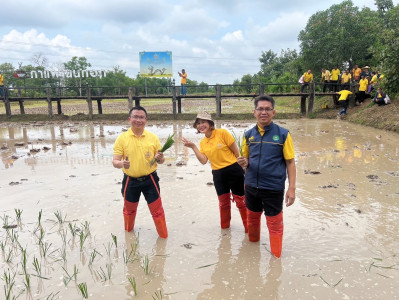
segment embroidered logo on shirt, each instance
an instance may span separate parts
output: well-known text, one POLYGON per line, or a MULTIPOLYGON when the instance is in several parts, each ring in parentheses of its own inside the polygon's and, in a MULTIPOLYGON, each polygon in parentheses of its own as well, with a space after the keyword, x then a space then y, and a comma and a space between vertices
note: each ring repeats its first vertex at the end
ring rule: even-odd
POLYGON ((145 157, 149 159, 150 157, 150 152, 147 151, 145 154, 145 157))
POLYGON ((280 138, 278 135, 274 135, 273 137, 273 141, 277 142, 278 140, 279 142, 280 138))
POLYGON ((222 148, 222 144, 220 142, 218 145, 219 148, 222 148))
POLYGON ((248 139, 249 141, 254 140, 254 136, 252 136, 248 139))

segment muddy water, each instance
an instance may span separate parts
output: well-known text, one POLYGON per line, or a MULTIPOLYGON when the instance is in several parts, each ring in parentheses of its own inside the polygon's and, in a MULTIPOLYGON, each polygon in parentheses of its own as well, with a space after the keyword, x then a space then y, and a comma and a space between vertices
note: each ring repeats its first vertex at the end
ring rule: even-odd
MULTIPOLYGON (((0 168, 0 213, 2 225, 18 225, 0 230, 1 272, 16 273, 11 294, 27 293, 21 248, 27 252, 27 273, 30 279, 30 294, 33 299, 83 299, 76 285, 86 282, 89 299, 131 299, 135 293, 129 279, 135 279, 138 299, 399 299, 398 215, 399 211, 399 135, 341 122, 326 120, 288 120, 276 122, 292 131, 297 156, 297 199, 294 205, 284 210, 285 227, 282 259, 276 259, 270 256, 267 228, 263 219, 261 243, 249 243, 237 210, 233 207, 231 229, 219 229, 218 205, 209 165, 202 166, 192 153, 179 142, 181 135, 198 142, 200 138, 188 122, 148 124, 148 129, 158 134, 163 143, 171 132, 176 132, 176 144, 166 152, 167 162, 158 168, 169 234, 168 240, 159 239, 145 202, 141 199, 134 233, 123 232, 122 201, 120 192, 121 172, 111 166, 113 142, 128 124, 78 124, 52 125, 37 123, 0 128, 1 163, 0 168), (33 265, 34 257, 40 261, 40 275, 33 265), (22 209, 21 221, 17 220, 15 209, 22 209), (74 237, 68 225, 78 228, 74 237), (78 274, 73 276, 75 266, 78 274)), ((229 122, 222 125, 239 135, 254 123, 229 122)), ((8 287, 1 275, 1 285, 8 287)))

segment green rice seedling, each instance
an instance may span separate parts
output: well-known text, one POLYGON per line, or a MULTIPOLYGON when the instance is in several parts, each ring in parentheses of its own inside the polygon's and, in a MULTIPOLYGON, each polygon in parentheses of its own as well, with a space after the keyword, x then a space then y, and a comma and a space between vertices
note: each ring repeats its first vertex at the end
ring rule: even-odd
POLYGON ((64 263, 64 265, 67 261, 67 255, 65 247, 63 247, 61 251, 61 257, 64 263))
POLYGON ((109 280, 111 280, 112 270, 112 264, 110 263, 108 264, 106 264, 108 279, 109 280))
POLYGON ((46 243, 41 243, 39 244, 40 248, 41 255, 44 257, 46 257, 47 256, 49 252, 48 252, 52 244, 53 243, 49 243, 45 242, 46 243))
POLYGON ((21 221, 21 215, 23 210, 19 209, 14 209, 15 213, 16 213, 16 217, 17 221, 21 221))
POLYGON ((30 281, 30 275, 25 272, 24 279, 24 283, 26 290, 28 290, 29 291, 31 286, 30 281))
POLYGON ((8 273, 5 269, 3 275, 3 279, 5 283, 4 287, 4 291, 6 300, 13 299, 15 299, 15 297, 11 298, 12 294, 12 291, 15 284, 15 277, 16 273, 11 274, 11 272, 8 268, 8 273))
POLYGON ((5 241, 1 241, 0 244, 0 248, 4 254, 5 250, 6 242, 5 241))
POLYGON ((75 236, 77 232, 77 228, 75 224, 72 225, 70 222, 68 225, 68 227, 73 237, 75 237, 75 236))
POLYGON ((69 275, 69 274, 66 268, 62 267, 62 269, 63 269, 65 273, 63 277, 63 281, 66 288, 67 287, 69 282, 71 281, 73 276, 69 275))
POLYGON ((33 265, 36 272, 39 277, 41 276, 41 265, 37 258, 35 256, 33 259, 33 265))
POLYGON ((146 275, 148 275, 151 271, 149 267, 149 263, 150 263, 148 256, 149 255, 146 255, 143 260, 142 263, 142 267, 146 275))
POLYGON ((242 136, 237 136, 235 132, 233 131, 232 130, 232 134, 237 144, 240 154, 240 156, 243 156, 243 146, 242 142, 245 135, 245 130, 242 136))
POLYGON ((56 217, 58 222, 60 225, 64 223, 66 218, 66 216, 63 217, 62 213, 61 211, 57 211, 54 213, 56 217))
POLYGON ((160 300, 163 299, 163 295, 162 290, 158 290, 160 291, 156 291, 152 297, 152 298, 156 300, 160 300))
POLYGON ((26 275, 27 259, 26 249, 22 249, 21 253, 22 257, 22 267, 25 275, 26 275))
POLYGON ((117 248, 118 247, 117 244, 117 236, 116 236, 111 233, 112 238, 115 246, 117 248))
POLYGON ((86 220, 84 224, 82 224, 82 229, 86 234, 88 236, 92 235, 91 234, 90 227, 90 223, 87 221, 86 220))
POLYGON ((134 277, 129 277, 128 279, 133 289, 134 295, 137 296, 137 286, 136 281, 134 277))
POLYGON ((6 252, 5 258, 5 262, 7 263, 11 263, 14 255, 13 254, 12 248, 11 250, 10 248, 7 254, 6 252))
POLYGON ((76 282, 77 279, 77 275, 79 272, 78 268, 77 267, 75 263, 74 265, 74 272, 73 272, 72 276, 76 282))
POLYGON ((60 292, 59 290, 58 292, 54 294, 53 292, 48 295, 46 299, 47 300, 51 300, 58 299, 58 295, 60 292))
POLYGON ((88 233, 86 233, 82 231, 81 231, 79 236, 80 246, 80 251, 84 250, 83 249, 84 244, 88 236, 88 233))
POLYGON ((9 221, 8 223, 9 219, 9 216, 7 215, 3 215, 5 216, 1 217, 3 221, 3 228, 7 229, 9 226, 9 221))
POLYGON ((38 226, 42 227, 41 226, 42 211, 42 208, 39 212, 38 217, 38 226))
POLYGON ((97 271, 97 273, 98 275, 102 282, 103 280, 103 282, 107 281, 107 276, 103 269, 102 268, 101 266, 99 271, 97 271))
POLYGON ((102 255, 97 251, 96 250, 95 248, 90 255, 89 263, 88 264, 89 268, 91 268, 95 258, 97 254, 98 254, 102 255))
POLYGON ((88 295, 87 286, 86 282, 78 284, 78 287, 80 291, 83 298, 88 299, 88 295))
POLYGON ((110 258, 111 248, 112 250, 113 244, 109 242, 107 246, 103 244, 108 257, 109 258, 110 258))
POLYGON ((67 233, 68 232, 67 229, 63 229, 60 231, 60 235, 64 246, 66 245, 66 241, 67 233))
MULTIPOLYGON (((169 149, 174 143, 173 136, 174 138, 174 132, 173 134, 168 136, 167 140, 163 146, 159 151, 159 152, 163 152, 162 153, 169 149)), ((156 161, 156 159, 154 158, 150 161, 150 165, 152 166, 156 161)))

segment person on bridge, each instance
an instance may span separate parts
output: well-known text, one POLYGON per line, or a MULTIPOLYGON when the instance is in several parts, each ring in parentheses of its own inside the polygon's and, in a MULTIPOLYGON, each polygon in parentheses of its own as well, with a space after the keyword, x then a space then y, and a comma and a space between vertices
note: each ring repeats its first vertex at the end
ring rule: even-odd
POLYGON ((237 157, 240 155, 238 147, 233 136, 225 129, 215 129, 215 125, 210 114, 204 111, 198 114, 193 126, 200 133, 206 135, 200 142, 199 150, 196 145, 183 137, 182 140, 185 146, 192 149, 200 163, 205 164, 210 160, 212 171, 214 184, 219 202, 220 220, 222 229, 229 228, 231 219, 231 201, 235 202, 241 216, 245 232, 247 232, 247 211, 245 203, 244 188, 244 174, 243 170, 237 162, 237 157))
POLYGON ((182 69, 182 71, 178 73, 181 78, 181 95, 186 95, 187 93, 187 85, 186 87, 187 81, 187 72, 186 74, 185 69, 182 69))
POLYGON ((273 118, 276 113, 275 108, 275 101, 270 95, 263 95, 256 98, 254 104, 255 105, 254 114, 257 120, 257 124, 245 133, 243 140, 243 145, 242 149, 243 155, 237 158, 239 164, 246 169, 245 178, 245 194, 247 210, 247 215, 248 237, 250 242, 258 242, 260 239, 262 211, 265 213, 267 226, 269 231, 269 236, 271 252, 274 256, 281 257, 283 234, 283 207, 286 177, 288 173, 288 188, 285 194, 285 203, 287 207, 291 206, 295 201, 296 179, 296 174, 295 153, 292 139, 289 131, 273 122, 273 118))
POLYGON ((325 93, 328 87, 329 91, 331 91, 330 81, 330 77, 331 75, 330 71, 325 69, 326 68, 322 68, 321 81, 323 84, 323 93, 325 93))
POLYGON ((158 233, 161 238, 167 238, 168 234, 166 225, 165 216, 160 194, 159 178, 156 171, 157 165, 164 163, 165 159, 163 153, 159 151, 161 147, 159 139, 156 135, 145 129, 147 121, 147 113, 145 109, 139 105, 130 109, 128 120, 131 126, 129 130, 121 134, 116 140, 113 148, 114 152, 113 157, 113 166, 124 171, 121 193, 124 199, 124 206, 123 210, 125 231, 129 232, 133 230, 140 196, 142 192, 147 203, 158 233), (157 163, 150 164, 154 157, 157 163))
POLYGON ((338 70, 338 65, 335 65, 331 72, 331 80, 332 90, 335 92, 339 91, 338 90, 338 84, 339 78, 341 74, 339 68, 338 70))
POLYGON ((342 73, 341 80, 341 89, 344 90, 350 90, 350 82, 351 84, 352 77, 348 68, 343 75, 342 73))
POLYGON ((4 89, 4 85, 3 80, 4 82, 4 75, 3 77, 1 70, 0 73, 0 97, 4 97, 5 96, 4 89))
POLYGON ((308 71, 303 74, 303 82, 301 88, 301 93, 304 93, 306 87, 310 85, 308 84, 313 82, 313 75, 311 70, 309 69, 308 71))

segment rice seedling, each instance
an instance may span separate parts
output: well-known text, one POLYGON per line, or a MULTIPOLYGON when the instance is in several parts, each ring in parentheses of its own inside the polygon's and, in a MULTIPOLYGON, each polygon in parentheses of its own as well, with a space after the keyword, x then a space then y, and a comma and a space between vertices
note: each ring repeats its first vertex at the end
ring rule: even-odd
POLYGON ((3 279, 5 283, 4 287, 4 291, 6 299, 7 300, 11 299, 15 299, 15 297, 11 298, 12 294, 12 291, 15 284, 15 279, 16 273, 11 274, 11 272, 8 268, 8 273, 5 269, 3 275, 3 279))
POLYGON ((17 221, 21 221, 21 215, 23 210, 19 209, 14 209, 15 213, 16 213, 16 217, 17 221))
MULTIPOLYGON (((163 146, 159 151, 159 152, 163 152, 162 153, 169 149, 174 143, 173 136, 174 138, 174 132, 173 134, 168 136, 167 140, 163 146)), ((156 159, 154 158, 150 161, 150 165, 152 166, 156 161, 156 159)))
POLYGON ((52 244, 53 243, 42 242, 39 244, 40 248, 40 252, 43 257, 44 257, 48 256, 49 250, 52 244))
POLYGON ((232 134, 237 144, 240 154, 240 156, 243 156, 243 144, 242 144, 245 134, 245 130, 242 136, 238 136, 238 138, 236 134, 233 130, 232 133, 232 134))
POLYGON ((163 295, 162 290, 158 290, 160 291, 156 291, 152 297, 152 298, 156 300, 160 300, 163 299, 163 295))
POLYGON ((26 276, 27 259, 26 249, 22 249, 21 252, 22 258, 22 262, 21 262, 23 270, 26 276))
POLYGON ((38 217, 38 226, 41 227, 41 223, 42 213, 42 208, 39 212, 38 217))
POLYGON ((135 296, 137 296, 137 288, 136 281, 134 277, 129 277, 128 279, 131 285, 135 296))
POLYGON ((78 269, 75 263, 74 265, 74 271, 72 277, 74 277, 75 282, 77 279, 78 269))
POLYGON ((77 232, 77 228, 75 224, 72 225, 70 222, 68 225, 68 227, 73 237, 75 237, 75 236, 77 232))
POLYGON ((321 280, 325 283, 330 287, 335 288, 343 279, 342 277, 337 283, 333 284, 328 283, 322 276, 319 276, 321 280))
POLYGON ((88 264, 89 268, 91 268, 95 258, 97 255, 98 254, 102 256, 101 253, 99 253, 95 248, 90 255, 89 263, 88 264))
POLYGON ((117 244, 117 236, 116 236, 111 233, 112 238, 115 246, 117 248, 118 247, 117 244))
POLYGON ((63 247, 61 251, 61 257, 64 263, 64 265, 67 261, 67 256, 65 247, 63 247))
POLYGON ((5 256, 5 262, 7 263, 11 263, 14 255, 13 256, 13 252, 12 249, 9 249, 9 251, 5 256))
POLYGON ((53 214, 56 216, 57 220, 60 225, 64 223, 65 222, 66 216, 64 217, 63 218, 62 213, 61 211, 57 211, 53 214))
POLYGON ((110 255, 113 244, 109 242, 107 246, 103 244, 108 257, 109 259, 110 257, 110 255))
POLYGON ((68 232, 66 229, 62 229, 60 232, 60 234, 64 247, 66 244, 67 231, 68 232))
POLYGON ((78 284, 78 287, 80 291, 83 298, 88 299, 88 295, 87 286, 86 282, 78 284))
POLYGON ((112 270, 112 264, 106 264, 106 266, 107 274, 100 266, 100 269, 97 273, 101 280, 104 282, 108 280, 111 280, 112 270))
POLYGON ((47 296, 46 300, 52 300, 60 298, 58 296, 58 295, 60 292, 59 290, 58 292, 54 294, 53 292, 51 293, 47 296))
POLYGON ((28 290, 29 291, 31 286, 30 281, 30 275, 25 272, 24 278, 24 282, 23 282, 25 286, 26 290, 28 290))
POLYGON ((33 259, 33 265, 36 272, 39 277, 41 277, 41 265, 37 258, 35 256, 33 259))
POLYGON ((4 254, 6 243, 5 241, 1 241, 0 244, 0 248, 4 254))
POLYGON ((1 217, 3 221, 3 228, 6 229, 9 227, 9 221, 8 223, 9 219, 9 216, 7 215, 3 215, 5 216, 1 217))
POLYGON ((80 251, 84 250, 83 249, 84 244, 88 236, 88 233, 86 233, 82 231, 81 231, 79 236, 80 246, 80 251))
POLYGON ((128 252, 127 248, 123 253, 123 259, 126 266, 129 263, 134 261, 135 260, 134 256, 135 257, 137 249, 137 244, 131 244, 131 248, 129 252, 128 252))
POLYGON ((148 255, 146 255, 143 260, 142 263, 142 267, 146 275, 150 274, 151 271, 149 265, 150 261, 149 260, 148 255))
POLYGON ((74 265, 74 272, 71 276, 68 272, 66 268, 62 267, 65 273, 63 277, 63 281, 66 288, 67 287, 69 282, 73 279, 76 281, 78 272, 78 269, 76 265, 74 265))
POLYGON ((91 235, 90 228, 90 223, 86 221, 85 222, 85 223, 80 225, 82 225, 82 231, 84 231, 88 237, 89 236, 91 235))

